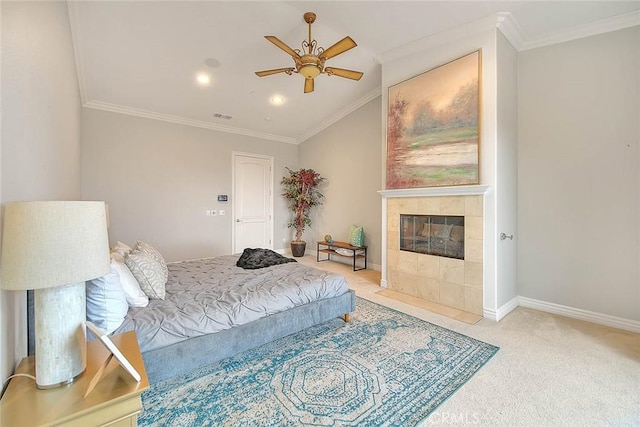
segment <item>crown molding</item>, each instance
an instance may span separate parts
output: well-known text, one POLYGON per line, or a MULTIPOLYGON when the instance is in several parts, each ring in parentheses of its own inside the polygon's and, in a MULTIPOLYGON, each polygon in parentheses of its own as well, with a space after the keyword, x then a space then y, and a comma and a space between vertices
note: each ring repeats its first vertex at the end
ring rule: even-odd
POLYGON ((494 30, 498 24, 501 14, 492 14, 483 18, 464 24, 446 30, 417 40, 384 52, 380 56, 382 63, 392 61, 427 50, 438 47, 487 31, 494 30))
POLYGON ((360 99, 323 122, 315 128, 298 138, 287 137, 279 135, 270 134, 239 128, 176 116, 125 106, 98 101, 91 101, 83 103, 83 107, 158 120, 174 123, 203 128, 264 139, 292 144, 298 144, 308 139, 364 105, 370 101, 381 95, 381 87, 378 87, 360 99))
POLYGON ((79 1, 68 1, 67 6, 72 43, 73 47, 76 71, 81 101, 82 105, 86 103, 88 99, 86 85, 84 65, 85 61, 82 55, 83 49, 80 48, 83 40, 83 34, 81 14, 80 8, 81 6, 79 1))
POLYGON ((516 20, 510 12, 502 12, 479 19, 406 44, 392 49, 381 54, 378 59, 383 63, 398 59, 462 39, 471 35, 497 28, 501 31, 518 52, 555 44, 640 25, 640 10, 630 12, 605 19, 536 37, 528 37, 524 34, 516 20))
POLYGON ((298 144, 298 139, 254 131, 197 120, 140 109, 103 102, 97 101, 90 101, 83 104, 84 107, 146 118, 185 125, 236 134, 292 144, 298 144))
POLYGON ((613 31, 640 25, 640 10, 636 10, 628 13, 570 28, 538 37, 525 40, 520 50, 526 50, 569 41, 613 31))
POLYGON ((511 13, 507 12, 502 12, 497 14, 497 27, 517 51, 522 50, 523 40, 522 31, 516 20, 511 13))
POLYGON ((298 143, 302 143, 316 134, 325 129, 333 124, 377 97, 381 95, 381 88, 380 86, 375 89, 344 109, 332 116, 298 138, 298 143))

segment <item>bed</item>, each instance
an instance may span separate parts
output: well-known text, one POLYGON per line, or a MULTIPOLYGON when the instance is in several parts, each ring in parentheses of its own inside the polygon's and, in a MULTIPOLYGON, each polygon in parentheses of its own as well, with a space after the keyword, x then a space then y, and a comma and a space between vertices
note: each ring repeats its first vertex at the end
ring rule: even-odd
POLYGON ((165 299, 151 299, 147 307, 129 309, 122 325, 115 330, 114 334, 135 330, 138 337, 149 380, 153 383, 187 372, 323 322, 342 316, 348 321, 348 313, 355 311, 355 293, 349 289, 345 277, 293 262, 252 269, 247 269, 235 266, 241 255, 228 255, 219 257, 168 264, 168 276, 165 299))

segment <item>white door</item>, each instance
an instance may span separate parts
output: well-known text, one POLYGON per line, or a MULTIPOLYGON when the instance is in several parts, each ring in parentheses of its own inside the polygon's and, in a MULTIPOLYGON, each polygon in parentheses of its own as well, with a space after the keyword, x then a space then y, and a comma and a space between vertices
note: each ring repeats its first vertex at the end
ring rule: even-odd
POLYGON ((273 224, 272 199, 273 177, 272 173, 273 157, 233 152, 233 193, 232 197, 233 203, 233 253, 240 253, 246 248, 273 248, 273 224))

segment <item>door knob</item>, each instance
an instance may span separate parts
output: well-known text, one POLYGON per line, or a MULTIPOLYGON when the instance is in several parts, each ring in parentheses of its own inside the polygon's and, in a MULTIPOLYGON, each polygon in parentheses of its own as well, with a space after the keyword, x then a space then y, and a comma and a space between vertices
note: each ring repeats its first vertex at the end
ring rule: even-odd
POLYGON ((504 240, 508 239, 512 240, 513 239, 513 235, 508 235, 505 233, 503 231, 500 235, 500 240, 504 240))
POLYGON ((241 222, 241 219, 236 219, 236 222, 239 222, 237 223, 241 222))

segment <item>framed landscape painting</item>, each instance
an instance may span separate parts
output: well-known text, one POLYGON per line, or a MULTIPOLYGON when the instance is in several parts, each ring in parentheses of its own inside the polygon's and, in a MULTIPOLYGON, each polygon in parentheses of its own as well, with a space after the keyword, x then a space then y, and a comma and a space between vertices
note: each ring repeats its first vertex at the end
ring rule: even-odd
POLYGON ((390 87, 387 124, 387 159, 386 182, 388 189, 466 185, 479 183, 479 147, 481 51, 477 51, 390 87))

